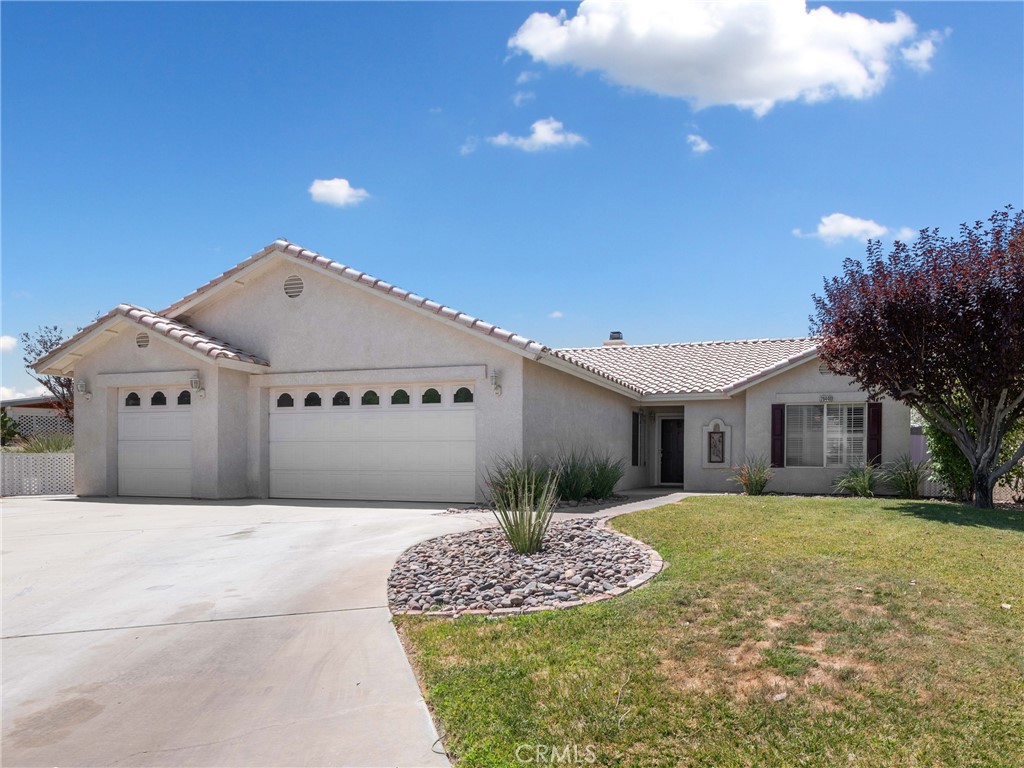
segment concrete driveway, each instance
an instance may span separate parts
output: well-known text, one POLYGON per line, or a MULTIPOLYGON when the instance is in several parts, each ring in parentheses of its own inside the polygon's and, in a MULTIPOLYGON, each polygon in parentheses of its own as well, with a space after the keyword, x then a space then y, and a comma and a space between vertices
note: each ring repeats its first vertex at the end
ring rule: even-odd
POLYGON ((144 500, 84 500, 56 497, 6 499, 3 503, 3 765, 11 766, 443 766, 448 761, 432 749, 437 736, 386 608, 386 577, 397 554, 417 541, 480 524, 470 516, 437 516, 436 509, 398 505, 338 506, 334 503, 171 502, 144 500))

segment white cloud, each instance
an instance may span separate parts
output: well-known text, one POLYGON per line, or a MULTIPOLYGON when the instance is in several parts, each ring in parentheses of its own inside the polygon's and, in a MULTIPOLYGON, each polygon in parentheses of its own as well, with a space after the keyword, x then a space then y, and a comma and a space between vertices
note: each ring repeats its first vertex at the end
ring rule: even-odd
POLYGON ((537 80, 541 77, 538 72, 530 71, 523 71, 516 77, 516 85, 523 85, 529 82, 537 80))
POLYGON ((804 0, 740 0, 713 2, 702 0, 652 0, 648 2, 621 2, 617 0, 583 0, 572 19, 563 11, 556 16, 540 12, 531 14, 509 41, 510 48, 552 66, 571 65, 583 71, 599 71, 616 83, 690 101, 700 108, 716 105, 733 105, 764 116, 776 103, 799 100, 811 103, 837 97, 863 99, 883 89, 892 66, 901 54, 907 63, 920 69, 934 53, 934 34, 919 36, 914 22, 900 11, 888 22, 865 18, 855 13, 837 13, 825 6, 807 10, 804 0))
POLYGON ((37 385, 32 387, 26 392, 14 387, 0 386, 0 399, 4 400, 31 397, 37 397, 50 393, 47 389, 41 385, 37 385))
POLYGON ((460 148, 460 153, 462 156, 466 156, 476 151, 479 141, 477 137, 471 136, 464 141, 460 148))
POLYGON ((586 140, 578 134, 565 131, 562 122, 550 117, 532 123, 530 135, 525 137, 513 136, 505 132, 493 137, 488 137, 487 141, 496 146, 513 147, 528 152, 533 152, 560 147, 567 148, 582 144, 586 145, 586 140))
POLYGON ((525 103, 534 99, 536 95, 530 91, 517 91, 512 97, 512 101, 516 107, 520 107, 525 103))
POLYGON ((326 180, 318 179, 314 180, 309 189, 313 201, 339 207, 347 207, 356 205, 370 196, 366 189, 352 187, 348 180, 340 177, 326 180))
POLYGON ((915 238, 917 233, 912 229, 903 226, 894 232, 889 228, 871 219, 860 218, 837 212, 826 216, 821 217, 815 232, 805 234, 799 229, 795 229, 791 232, 798 237, 814 237, 822 240, 830 245, 834 245, 843 240, 865 241, 871 239, 879 239, 888 234, 892 234, 895 238, 906 242, 915 238))
POLYGON ((552 319, 559 319, 564 317, 564 313, 558 310, 554 310, 548 314, 548 317, 552 319))
POLYGON ((699 135, 695 134, 689 134, 687 137, 687 142, 691 147, 692 151, 697 154, 702 154, 712 150, 712 145, 699 135))
POLYGON ((12 351, 17 347, 18 343, 17 339, 15 337, 8 335, 2 335, 0 338, 0 353, 7 353, 12 351))
POLYGON ((920 72, 928 72, 931 68, 931 60, 937 51, 937 44, 950 34, 952 30, 948 28, 942 32, 932 31, 926 34, 923 38, 916 40, 908 46, 901 48, 900 52, 903 59, 908 65, 920 72))

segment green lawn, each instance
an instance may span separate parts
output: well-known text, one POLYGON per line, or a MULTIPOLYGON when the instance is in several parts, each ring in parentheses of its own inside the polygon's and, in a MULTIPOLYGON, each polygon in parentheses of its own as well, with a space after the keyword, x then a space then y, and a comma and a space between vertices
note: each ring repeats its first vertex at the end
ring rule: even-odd
MULTIPOLYGON (((580 760, 593 753, 601 766, 1024 766, 1024 512, 989 511, 933 502, 773 497, 695 497, 678 504, 616 519, 615 527, 656 547, 669 567, 640 591, 587 607, 500 620, 464 617, 455 621, 406 616, 398 622, 457 766, 515 766, 518 745, 575 745, 580 760)), ((537 759, 529 746, 518 757, 537 759)))

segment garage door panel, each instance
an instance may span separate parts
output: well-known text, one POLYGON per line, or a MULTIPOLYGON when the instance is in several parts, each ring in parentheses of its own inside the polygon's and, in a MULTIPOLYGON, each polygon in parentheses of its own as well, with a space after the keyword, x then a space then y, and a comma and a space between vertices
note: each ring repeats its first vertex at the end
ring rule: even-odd
POLYGON ((475 458, 476 456, 475 443, 462 442, 451 443, 449 447, 449 457, 450 465, 453 469, 458 468, 471 467, 475 466, 475 458))
POLYGON ((118 494, 129 496, 188 497, 192 496, 192 413, 190 409, 180 409, 169 406, 152 406, 148 394, 143 394, 141 406, 122 406, 123 410, 118 415, 118 494))
POLYGON ((271 497, 444 501, 472 501, 476 493, 475 413, 472 408, 393 407, 386 404, 378 409, 354 406, 349 410, 327 410, 323 412, 272 411, 270 437, 271 497))
POLYGON ((475 440, 475 413, 472 411, 457 411, 452 414, 452 420, 449 435, 450 439, 463 440, 475 440))
POLYGON ((414 414, 408 413, 388 413, 386 418, 382 419, 382 439, 403 441, 416 439, 416 418, 414 414))
POLYGON ((130 440, 137 440, 146 439, 147 435, 146 429, 148 421, 143 414, 120 414, 118 427, 119 441, 130 440))
POLYGON ((443 441, 425 441, 418 444, 422 447, 416 458, 415 469, 424 472, 448 472, 451 468, 451 445, 443 441))
POLYGON ((357 413, 354 420, 354 434, 353 439, 361 441, 368 441, 381 440, 383 436, 383 418, 381 414, 377 413, 357 413))
POLYGON ((128 469, 119 473, 119 495, 126 496, 185 497, 191 496, 191 468, 175 470, 159 469, 128 469))
POLYGON ((325 459, 326 469, 337 471, 350 470, 356 467, 361 455, 360 444, 352 442, 325 442, 320 445, 325 459))
POLYGON ((408 471, 416 469, 418 460, 423 450, 418 443, 407 442, 398 442, 388 445, 388 450, 383 452, 381 458, 381 468, 387 471, 408 471))

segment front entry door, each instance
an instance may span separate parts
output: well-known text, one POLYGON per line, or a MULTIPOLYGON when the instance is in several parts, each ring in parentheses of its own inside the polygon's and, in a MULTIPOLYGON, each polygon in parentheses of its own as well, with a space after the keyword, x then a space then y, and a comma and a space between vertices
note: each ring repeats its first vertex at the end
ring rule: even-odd
POLYGON ((683 452, 684 420, 680 418, 666 418, 661 421, 661 466, 660 483, 683 484, 683 452))

